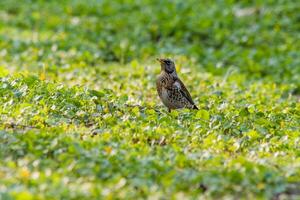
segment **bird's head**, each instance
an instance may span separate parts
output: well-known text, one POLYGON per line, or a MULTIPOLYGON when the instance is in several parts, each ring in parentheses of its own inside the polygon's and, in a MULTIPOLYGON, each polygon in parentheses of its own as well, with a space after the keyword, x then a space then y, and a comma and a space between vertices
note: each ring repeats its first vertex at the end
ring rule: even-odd
POLYGON ((175 64, 172 60, 167 58, 165 59, 161 58, 157 58, 157 61, 159 61, 161 65, 161 70, 166 72, 167 73, 171 74, 175 72, 176 75, 176 71, 175 64))

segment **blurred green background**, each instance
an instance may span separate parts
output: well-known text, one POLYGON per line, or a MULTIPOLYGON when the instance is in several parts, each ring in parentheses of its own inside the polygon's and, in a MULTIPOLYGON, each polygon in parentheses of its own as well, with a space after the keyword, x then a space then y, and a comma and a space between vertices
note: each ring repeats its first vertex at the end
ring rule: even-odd
POLYGON ((162 55, 177 56, 184 56, 195 63, 201 68, 214 74, 224 74, 229 68, 233 68, 244 74, 249 78, 267 78, 276 83, 292 83, 297 84, 297 93, 299 93, 300 65, 300 11, 300 5, 298 1, 279 0, 255 1, 236 1, 232 0, 220 1, 198 1, 194 0, 184 1, 179 0, 169 1, 147 0, 142 1, 134 0, 117 0, 113 1, 99 0, 81 1, 77 0, 69 1, 42 1, 26 0, 22 1, 8 0, 1 0, 0 5, 1 9, 0 16, 0 57, 2 66, 17 67, 29 66, 39 68, 42 64, 49 71, 71 66, 76 67, 86 66, 91 67, 100 62, 113 62, 126 63, 136 59, 141 60, 151 60, 162 55))

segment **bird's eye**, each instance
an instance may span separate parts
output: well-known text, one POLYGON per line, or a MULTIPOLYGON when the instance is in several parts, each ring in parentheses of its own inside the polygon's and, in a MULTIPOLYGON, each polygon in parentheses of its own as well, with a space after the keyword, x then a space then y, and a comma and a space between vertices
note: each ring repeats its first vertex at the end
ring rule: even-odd
POLYGON ((167 62, 166 60, 166 64, 170 65, 168 64, 172 63, 168 60, 167 62))

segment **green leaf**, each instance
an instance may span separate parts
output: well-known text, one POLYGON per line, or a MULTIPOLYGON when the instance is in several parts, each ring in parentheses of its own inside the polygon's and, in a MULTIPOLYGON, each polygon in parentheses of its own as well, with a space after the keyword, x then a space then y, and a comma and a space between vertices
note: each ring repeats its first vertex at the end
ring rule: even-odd
POLYGON ((203 109, 199 110, 198 110, 196 114, 196 118, 200 118, 205 120, 209 120, 210 119, 210 115, 208 111, 203 109))

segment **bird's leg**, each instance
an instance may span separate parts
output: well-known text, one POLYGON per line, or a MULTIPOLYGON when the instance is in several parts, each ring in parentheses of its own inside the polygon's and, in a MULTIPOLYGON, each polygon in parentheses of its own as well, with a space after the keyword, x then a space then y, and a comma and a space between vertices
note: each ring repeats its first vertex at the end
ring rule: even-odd
POLYGON ((168 112, 171 113, 171 109, 169 108, 168 107, 168 112))

